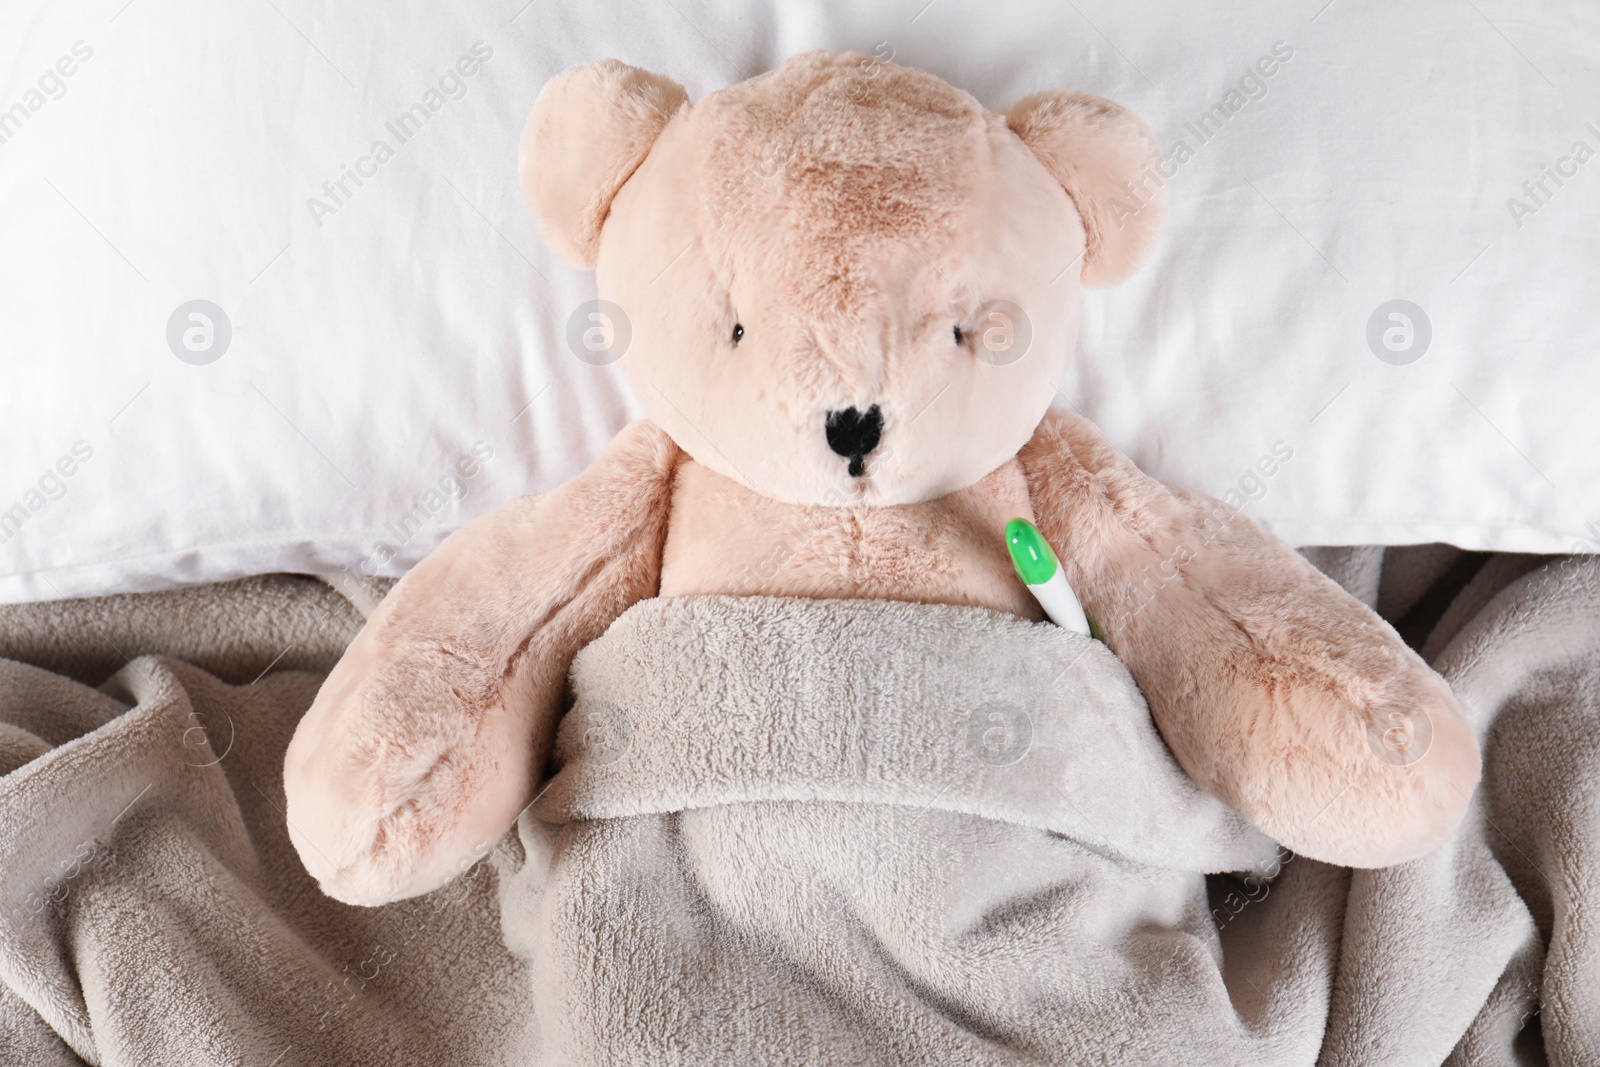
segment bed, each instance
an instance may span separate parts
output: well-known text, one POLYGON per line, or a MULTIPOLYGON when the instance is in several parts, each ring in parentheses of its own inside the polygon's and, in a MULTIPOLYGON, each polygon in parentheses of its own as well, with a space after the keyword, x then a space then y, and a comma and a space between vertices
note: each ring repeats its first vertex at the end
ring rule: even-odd
MULTIPOLYGON (((0 1054, 24 1063, 579 1062, 576 1013, 559 1009, 535 959, 539 842, 578 809, 541 808, 445 890, 403 904, 356 910, 322 896, 297 864, 283 826, 282 749, 324 675, 391 583, 459 527, 516 494, 546 491, 578 473, 639 410, 614 368, 587 363, 566 342, 568 320, 593 294, 592 278, 562 265, 540 240, 516 189, 516 135, 537 88, 557 70, 607 54, 672 75, 696 97, 810 47, 855 48, 931 70, 997 108, 1048 85, 1080 87, 1124 102, 1149 120, 1173 162, 1171 220, 1151 263, 1130 282, 1087 301, 1080 351, 1055 400, 1088 416, 1145 471, 1221 498, 1280 535, 1390 622, 1450 681, 1486 748, 1485 782, 1457 839, 1434 856, 1385 871, 1348 871, 1281 854, 1185 867, 1184 975, 1165 1016, 1119 1002, 1055 1030, 1037 1013, 990 1031, 973 1005, 927 995, 909 964, 885 973, 908 989, 904 1033, 873 1015, 856 986, 814 978, 810 991, 849 1018, 858 1061, 1047 1061, 1154 1062, 1185 1055, 1285 1064, 1600 1062, 1594 921, 1600 572, 1600 446, 1589 410, 1600 389, 1589 281, 1600 202, 1589 193, 1600 118, 1581 107, 1600 45, 1600 16, 1580 5, 1243 3, 1224 12, 1171 4, 803 3, 763 12, 716 1, 577 10, 522 0, 354 9, 280 0, 237 11, 116 0, 79 11, 23 0, 0 13, 0 203, 9 222, 0 250, 0 471, 0 897, 0 1054), (1203 984, 1208 1007, 1171 1023, 1203 984)), ((1165 974, 1169 954, 1141 955, 1108 939, 1114 966, 1165 974)), ((663 1023, 615 1056, 660 1063, 663 1023)), ((657 987, 636 992, 638 1018, 669 1018, 657 987)), ((727 1011, 718 1022, 760 1043, 758 1022, 727 1011)), ((825 1039, 785 1060, 828 1062, 825 1039)))

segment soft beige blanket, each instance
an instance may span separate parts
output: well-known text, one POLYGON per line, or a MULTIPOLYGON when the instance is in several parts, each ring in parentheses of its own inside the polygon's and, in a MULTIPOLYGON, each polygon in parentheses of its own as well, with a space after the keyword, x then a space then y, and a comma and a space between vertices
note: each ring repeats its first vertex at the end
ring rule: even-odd
POLYGON ((0 1062, 33 1064, 930 1063, 1600 1064, 1600 956, 1594 912, 1600 866, 1600 561, 1352 549, 1309 552, 1319 565, 1394 620, 1450 681, 1485 742, 1485 783, 1459 836, 1440 853, 1395 869, 1349 872, 1279 852, 1177 773, 1114 656, 1072 635, 975 609, 726 598, 644 602, 581 654, 548 788, 487 860, 431 896, 374 910, 323 898, 295 860, 282 820, 282 750, 321 677, 361 623, 350 602, 316 580, 277 576, 187 591, 0 609, 0 750, 0 1062))
POLYGON ((362 623, 350 603, 318 580, 275 576, 192 590, 0 609, 0 656, 40 663, 0 662, 0 1064, 25 1065, 356 1065, 524 1063, 531 1020, 527 975, 499 938, 492 870, 483 865, 432 896, 371 911, 325 898, 301 869, 284 827, 281 770, 284 748, 322 678, 362 623))

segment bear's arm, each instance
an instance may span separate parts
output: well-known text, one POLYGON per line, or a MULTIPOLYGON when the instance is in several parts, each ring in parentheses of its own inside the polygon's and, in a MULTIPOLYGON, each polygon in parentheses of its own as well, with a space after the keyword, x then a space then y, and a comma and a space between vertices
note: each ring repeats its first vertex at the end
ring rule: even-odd
POLYGON ((1481 771, 1477 741, 1448 687, 1380 618, 1253 521, 1218 501, 1150 479, 1107 443, 1090 422, 1064 412, 1051 412, 1020 454, 1038 526, 1056 549, 1070 583, 1140 686, 1165 741, 1190 777, 1284 845, 1312 858, 1348 866, 1384 866, 1424 854, 1447 838, 1466 808, 1481 771))
POLYGON ((327 894, 350 904, 374 905, 423 893, 449 880, 492 848, 527 804, 547 758, 572 656, 636 601, 656 594, 677 450, 661 429, 642 421, 626 428, 587 471, 549 494, 516 498, 452 535, 393 588, 330 674, 298 728, 285 757, 288 830, 303 862, 327 894))

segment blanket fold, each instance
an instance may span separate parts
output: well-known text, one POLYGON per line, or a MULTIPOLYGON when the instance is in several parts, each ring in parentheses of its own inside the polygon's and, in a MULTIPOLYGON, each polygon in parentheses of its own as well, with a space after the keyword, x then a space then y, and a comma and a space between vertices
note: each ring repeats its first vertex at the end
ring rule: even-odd
POLYGON ((570 673, 577 699, 558 732, 552 779, 535 812, 564 821, 619 817, 757 801, 804 800, 890 804, 974 815, 1054 833, 1137 863, 1205 873, 1253 868, 1271 860, 1276 846, 1188 780, 1159 738, 1131 676, 1104 644, 1065 630, 984 609, 868 600, 840 601, 716 596, 645 600, 579 654, 570 673))

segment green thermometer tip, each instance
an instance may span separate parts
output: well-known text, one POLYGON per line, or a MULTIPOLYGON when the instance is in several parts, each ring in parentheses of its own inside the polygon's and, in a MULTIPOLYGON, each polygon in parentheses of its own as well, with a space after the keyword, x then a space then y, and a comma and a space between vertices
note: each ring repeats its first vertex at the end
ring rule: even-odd
POLYGON ((1008 523, 1005 530, 1005 538, 1014 567, 1024 583, 1031 586, 1040 585, 1050 580, 1056 573, 1058 566, 1057 557, 1038 529, 1026 519, 1016 518, 1008 523))

